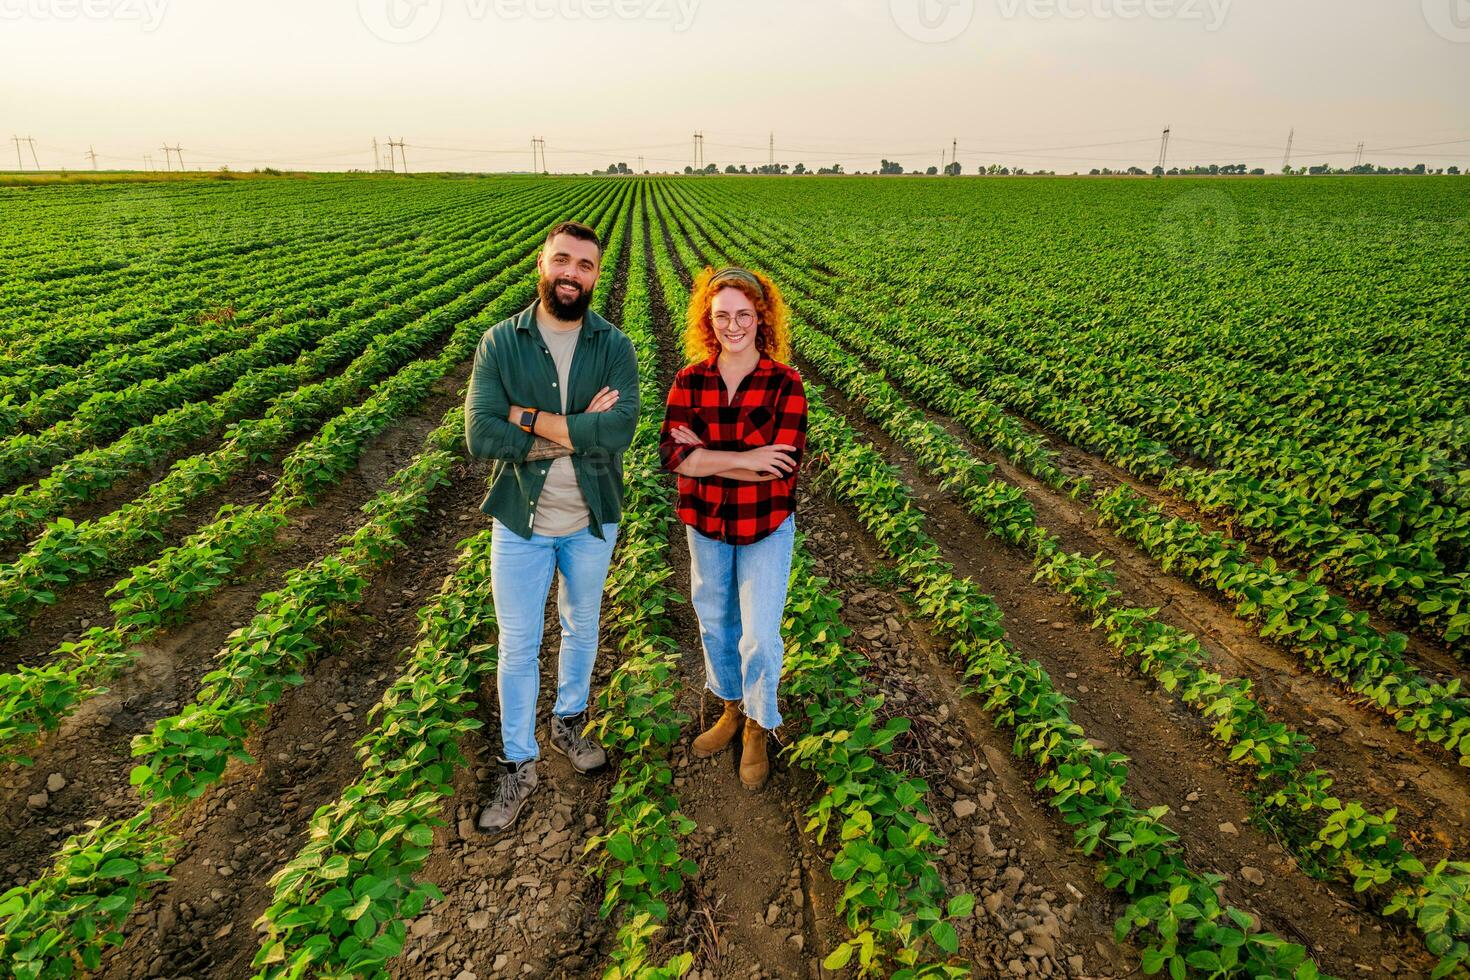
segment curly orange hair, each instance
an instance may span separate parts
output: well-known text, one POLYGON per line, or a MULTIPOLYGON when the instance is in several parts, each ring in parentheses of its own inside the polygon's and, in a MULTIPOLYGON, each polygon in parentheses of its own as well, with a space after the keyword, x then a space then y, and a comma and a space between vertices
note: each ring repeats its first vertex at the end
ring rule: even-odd
MULTIPOLYGON (((759 351, 778 362, 789 363, 791 358, 789 315, 788 306, 774 282, 762 272, 750 270, 763 288, 766 296, 760 296, 750 284, 737 279, 726 279, 719 283, 719 289, 738 288, 751 300, 757 314, 758 323, 755 344, 759 351)), ((684 339, 685 354, 689 363, 699 362, 717 354, 721 349, 711 321, 711 305, 717 290, 710 287, 716 269, 707 265, 693 282, 686 320, 684 339)))

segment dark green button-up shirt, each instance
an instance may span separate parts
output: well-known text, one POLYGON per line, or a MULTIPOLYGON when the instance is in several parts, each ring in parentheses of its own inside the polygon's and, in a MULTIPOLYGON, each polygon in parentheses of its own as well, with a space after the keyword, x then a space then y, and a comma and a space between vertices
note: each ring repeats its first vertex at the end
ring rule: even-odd
MULTIPOLYGON (((525 538, 532 536, 531 518, 551 460, 525 461, 535 438, 508 419, 510 404, 558 412, 562 405, 555 362, 534 321, 539 299, 520 313, 489 328, 478 346, 466 398, 466 438, 470 455, 493 460, 489 490, 480 508, 525 538)), ((631 443, 639 411, 639 392, 635 349, 629 338, 597 313, 587 310, 570 368, 566 416, 573 449, 571 460, 591 518, 589 530, 601 539, 603 524, 620 522, 623 490, 622 455, 631 443), (603 386, 619 391, 617 403, 606 412, 586 413, 585 408, 603 386)))

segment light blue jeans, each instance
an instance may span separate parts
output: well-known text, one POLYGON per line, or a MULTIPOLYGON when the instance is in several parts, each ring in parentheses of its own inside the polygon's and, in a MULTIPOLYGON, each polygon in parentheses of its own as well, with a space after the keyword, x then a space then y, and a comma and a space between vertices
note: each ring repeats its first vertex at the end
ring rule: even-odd
POLYGON ((717 698, 741 702, 745 714, 767 730, 778 728, 782 720, 778 705, 778 687, 785 655, 781 629, 795 535, 794 514, 789 516, 770 534, 753 544, 733 545, 711 539, 686 526, 691 559, 691 599, 698 617, 705 660, 706 686, 717 698))
POLYGON ((558 577, 558 608, 562 634, 558 658, 558 687, 553 712, 563 718, 578 714, 587 707, 592 673, 599 644, 600 609, 605 581, 618 530, 617 523, 604 523, 601 541, 588 529, 558 537, 535 534, 525 540, 497 519, 492 522, 492 591, 499 636, 497 680, 504 758, 515 763, 540 758, 534 723, 539 694, 539 655, 543 637, 545 605, 554 572, 558 577))

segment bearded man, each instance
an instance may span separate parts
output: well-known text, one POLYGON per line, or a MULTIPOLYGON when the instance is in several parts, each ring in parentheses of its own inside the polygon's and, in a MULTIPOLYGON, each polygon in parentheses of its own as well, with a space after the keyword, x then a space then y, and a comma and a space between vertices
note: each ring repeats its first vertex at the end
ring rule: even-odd
POLYGON ((539 748, 535 733, 544 609, 553 577, 557 580, 561 631, 556 698, 549 721, 549 742, 578 772, 589 773, 607 762, 603 747, 585 735, 590 684, 599 643, 601 599, 621 516, 623 455, 631 442, 639 409, 635 348, 624 333, 588 307, 601 270, 602 245, 594 229, 578 222, 562 222, 552 227, 538 256, 538 297, 528 308, 488 329, 477 350, 466 399, 466 437, 470 454, 493 461, 489 490, 480 509, 492 518, 492 588, 499 637, 497 679, 503 748, 495 786, 477 821, 481 831, 498 834, 513 826, 536 785, 539 748))

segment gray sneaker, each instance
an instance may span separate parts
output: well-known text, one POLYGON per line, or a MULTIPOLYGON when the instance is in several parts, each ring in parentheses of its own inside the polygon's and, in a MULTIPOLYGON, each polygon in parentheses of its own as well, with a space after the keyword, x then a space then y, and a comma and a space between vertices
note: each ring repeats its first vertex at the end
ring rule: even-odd
POLYGON ((511 827, 517 819, 521 810, 538 783, 534 759, 517 764, 498 759, 503 770, 498 779, 494 797, 480 812, 477 825, 480 831, 487 833, 499 833, 511 827))
POLYGON ((587 723, 587 716, 584 712, 565 718, 553 714, 551 724, 551 746, 567 757, 575 770, 586 774, 603 766, 608 761, 603 747, 593 739, 586 737, 582 733, 587 723))

